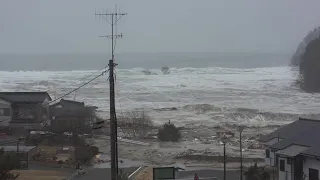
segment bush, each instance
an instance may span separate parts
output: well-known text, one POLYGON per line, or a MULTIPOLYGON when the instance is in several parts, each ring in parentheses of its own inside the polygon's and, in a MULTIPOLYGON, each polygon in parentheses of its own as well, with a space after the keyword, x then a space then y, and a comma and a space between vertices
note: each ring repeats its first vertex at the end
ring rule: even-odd
POLYGON ((94 156, 94 154, 91 149, 90 147, 76 147, 75 152, 75 157, 76 161, 80 161, 81 163, 86 164, 91 161, 91 160, 94 156))
POLYGON ((169 141, 176 142, 180 140, 181 136, 180 130, 174 124, 169 122, 164 124, 163 125, 158 131, 158 139, 161 141, 169 141))
POLYGON ((94 156, 99 154, 99 148, 95 146, 90 146, 90 149, 92 153, 94 156))
POLYGON ((127 136, 131 138, 145 138, 150 132, 152 130, 153 124, 150 117, 146 114, 143 112, 131 112, 125 114, 118 119, 118 128, 121 129, 125 136, 127 136))
POLYGON ((270 179, 270 173, 263 167, 257 167, 256 163, 254 166, 250 166, 244 173, 245 179, 250 180, 266 180, 270 179))

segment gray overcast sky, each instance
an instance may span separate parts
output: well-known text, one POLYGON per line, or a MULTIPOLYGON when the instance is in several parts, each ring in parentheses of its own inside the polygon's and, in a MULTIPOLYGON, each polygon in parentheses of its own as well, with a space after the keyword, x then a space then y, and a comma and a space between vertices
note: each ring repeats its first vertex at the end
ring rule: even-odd
POLYGON ((117 52, 292 52, 308 31, 320 25, 320 0, 314 0, 180 0, 0 0, 0 53, 9 53, 13 52, 22 53, 89 52, 109 52, 109 41, 96 36, 109 34, 111 31, 108 25, 103 20, 95 19, 94 13, 112 8, 116 2, 120 8, 129 14, 119 23, 118 32, 124 32, 124 38, 117 43, 117 52))

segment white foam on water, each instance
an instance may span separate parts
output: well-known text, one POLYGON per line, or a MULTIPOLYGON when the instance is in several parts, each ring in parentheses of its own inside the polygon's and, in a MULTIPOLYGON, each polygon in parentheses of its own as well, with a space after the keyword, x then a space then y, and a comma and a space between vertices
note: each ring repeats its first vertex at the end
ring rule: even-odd
MULTIPOLYGON (((162 74, 161 69, 148 69, 153 75, 144 75, 143 68, 125 69, 117 69, 116 74, 116 104, 118 113, 130 111, 139 109, 147 111, 158 122, 170 120, 183 124, 188 124, 192 122, 198 122, 215 125, 219 123, 244 124, 256 126, 264 126, 284 123, 295 118, 300 115, 317 114, 320 103, 320 95, 301 92, 298 88, 293 85, 297 76, 297 70, 290 67, 253 68, 247 69, 211 67, 205 68, 170 68, 171 73, 167 75, 162 74), (172 108, 173 106, 177 110, 160 110, 163 108, 172 108)), ((20 71, 10 72, 0 71, 0 84, 3 91, 48 91, 53 97, 54 93, 58 97, 78 86, 93 77, 93 76, 83 81, 78 80, 96 71, 20 71)), ((72 94, 68 97, 97 106, 106 115, 109 108, 109 86, 106 74, 78 91, 76 95, 72 94)))

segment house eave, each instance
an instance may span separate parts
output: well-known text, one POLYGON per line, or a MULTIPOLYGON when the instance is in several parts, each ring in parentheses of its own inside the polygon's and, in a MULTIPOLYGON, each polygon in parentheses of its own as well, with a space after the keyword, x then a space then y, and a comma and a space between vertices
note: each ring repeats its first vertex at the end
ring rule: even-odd
POLYGON ((320 158, 320 154, 319 156, 315 155, 308 154, 302 153, 298 154, 301 156, 302 156, 316 158, 320 158))

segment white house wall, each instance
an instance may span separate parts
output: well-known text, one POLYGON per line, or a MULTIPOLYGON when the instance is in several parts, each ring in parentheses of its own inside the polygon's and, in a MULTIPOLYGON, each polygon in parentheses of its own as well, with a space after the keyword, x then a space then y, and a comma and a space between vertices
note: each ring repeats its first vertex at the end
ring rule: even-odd
POLYGON ((293 175, 292 169, 293 171, 292 164, 287 164, 287 158, 279 157, 278 160, 278 166, 279 180, 293 180, 294 176, 293 175), (280 171, 280 160, 284 160, 285 162, 285 169, 284 173, 283 171, 280 171))
MULTIPOLYGON (((320 172, 320 160, 315 159, 317 158, 306 157, 306 159, 304 161, 303 166, 303 170, 304 174, 306 177, 306 179, 309 179, 309 168, 315 169, 319 171, 320 172)), ((318 175, 320 178, 320 174, 318 175)))
MULTIPOLYGON (((9 126, 9 124, 11 120, 11 116, 1 116, 0 114, 0 126, 9 126)), ((10 108, 10 113, 12 113, 11 104, 11 103, 3 99, 0 99, 0 108, 10 108)))
POLYGON ((268 158, 266 158, 266 153, 265 156, 265 164, 268 166, 274 166, 276 165, 275 161, 276 163, 275 156, 276 158, 275 153, 276 152, 271 152, 271 149, 268 147, 282 140, 284 139, 278 138, 274 138, 264 143, 264 145, 267 147, 265 148, 266 150, 269 149, 270 151, 270 157, 268 158))
POLYGON ((267 149, 270 151, 269 155, 270 155, 268 159, 266 156, 266 152, 265 155, 265 164, 268 166, 275 166, 275 161, 276 163, 275 158, 275 152, 272 152, 270 148, 266 148, 267 151, 267 149))

